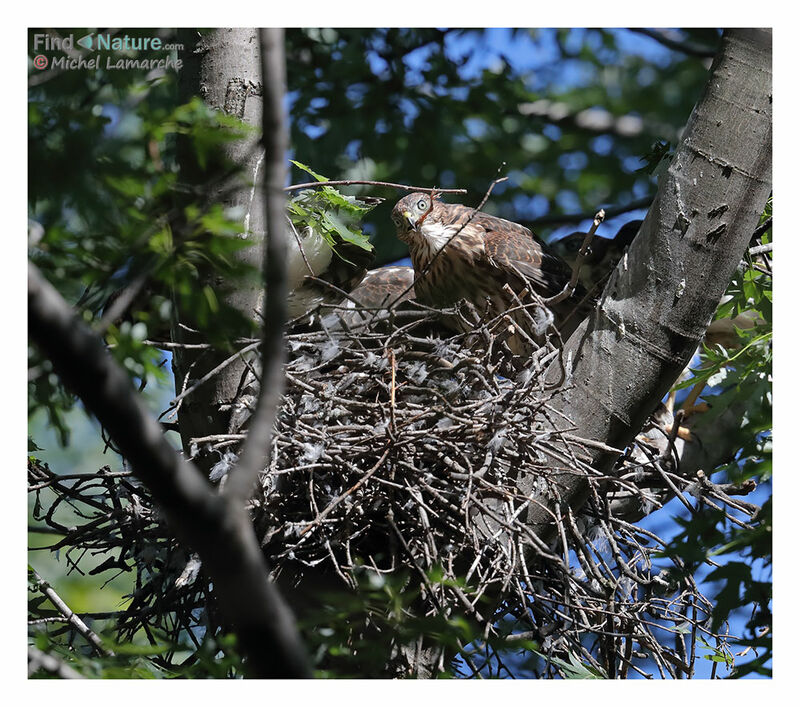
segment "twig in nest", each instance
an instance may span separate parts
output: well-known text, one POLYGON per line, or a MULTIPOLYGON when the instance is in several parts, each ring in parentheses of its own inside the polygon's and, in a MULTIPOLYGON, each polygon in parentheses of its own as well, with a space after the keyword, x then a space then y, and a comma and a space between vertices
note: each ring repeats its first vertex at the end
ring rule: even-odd
POLYGON ((396 435, 396 418, 395 414, 396 404, 396 363, 393 349, 388 349, 387 354, 391 369, 390 409, 391 425, 391 430, 394 438, 396 435))
POLYGON ((369 470, 351 487, 337 497, 310 523, 303 528, 300 533, 300 537, 304 536, 307 532, 317 525, 346 498, 356 491, 360 487, 380 468, 388 456, 390 448, 387 447, 383 454, 375 465, 369 470))

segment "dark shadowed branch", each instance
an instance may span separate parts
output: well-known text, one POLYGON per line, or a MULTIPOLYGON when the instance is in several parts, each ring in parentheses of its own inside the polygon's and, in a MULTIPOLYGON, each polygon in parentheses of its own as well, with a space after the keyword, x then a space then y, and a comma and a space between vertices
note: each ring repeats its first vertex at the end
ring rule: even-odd
POLYGON ((245 509, 216 493, 193 465, 182 458, 169 444, 124 371, 111 359, 101 339, 83 324, 56 290, 42 276, 36 267, 29 263, 28 284, 28 321, 30 338, 51 361, 55 371, 71 391, 78 395, 107 431, 138 477, 152 492, 179 538, 198 552, 214 584, 222 616, 237 634, 249 673, 256 677, 306 677, 309 672, 303 649, 290 612, 268 577, 266 565, 245 509))
POLYGON ((630 31, 644 35, 653 39, 668 48, 692 56, 703 58, 713 58, 716 53, 715 48, 699 44, 691 41, 676 39, 663 30, 656 30, 644 28, 630 28, 630 31))

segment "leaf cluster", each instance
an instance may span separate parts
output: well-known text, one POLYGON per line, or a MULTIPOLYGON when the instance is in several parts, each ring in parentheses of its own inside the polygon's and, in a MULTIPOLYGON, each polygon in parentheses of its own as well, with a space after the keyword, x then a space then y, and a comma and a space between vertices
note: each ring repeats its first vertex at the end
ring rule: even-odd
MULTIPOLYGON (((692 371, 693 377, 677 386, 685 388, 700 383, 707 386, 703 396, 711 407, 705 414, 712 418, 734 405, 743 410, 741 426, 731 445, 738 450, 732 461, 714 471, 725 480, 737 485, 751 479, 768 490, 767 498, 756 515, 746 527, 730 522, 722 513, 706 509, 687 520, 676 519, 684 530, 670 544, 667 553, 684 561, 686 575, 692 574, 709 560, 724 557, 727 561, 709 573, 704 579, 715 587, 711 628, 713 632, 737 615, 750 615, 744 621, 747 634, 736 642, 746 647, 761 650, 751 660, 734 668, 732 677, 741 677, 750 673, 771 674, 767 665, 771 658, 771 632, 772 499, 771 495, 772 463, 772 290, 771 257, 753 257, 748 251, 715 316, 715 321, 732 320, 743 313, 745 325, 733 327, 734 337, 727 345, 704 346, 700 356, 700 365, 692 371)), ((772 244, 772 232, 769 226, 749 247, 772 244)), ((761 220, 764 225, 773 213, 770 199, 761 220)), ((711 659, 734 664, 730 655, 722 659, 715 653, 711 659)))

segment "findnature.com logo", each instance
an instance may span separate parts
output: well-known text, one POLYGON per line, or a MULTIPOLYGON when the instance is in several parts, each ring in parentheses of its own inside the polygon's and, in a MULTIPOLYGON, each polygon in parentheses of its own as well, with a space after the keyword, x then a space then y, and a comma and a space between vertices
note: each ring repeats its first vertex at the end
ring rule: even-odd
POLYGON ((39 70, 47 68, 63 70, 96 70, 102 68, 108 70, 131 69, 170 69, 179 70, 183 62, 171 53, 184 47, 179 43, 167 43, 159 36, 132 36, 128 34, 91 33, 76 39, 74 34, 63 36, 44 33, 33 33, 33 50, 36 55, 32 59, 33 67, 39 70), (147 58, 101 55, 99 52, 161 52, 165 52, 165 56, 147 58), (50 58, 42 52, 57 53, 50 58), (88 53, 98 52, 93 56, 88 53))

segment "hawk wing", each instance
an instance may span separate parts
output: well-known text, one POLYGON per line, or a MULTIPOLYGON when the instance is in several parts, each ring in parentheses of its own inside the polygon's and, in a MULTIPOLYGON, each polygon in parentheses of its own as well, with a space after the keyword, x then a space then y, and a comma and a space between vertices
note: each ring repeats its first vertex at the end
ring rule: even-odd
MULTIPOLYGON (((527 228, 519 224, 480 211, 475 213, 469 224, 481 232, 486 256, 497 265, 507 271, 512 279, 517 271, 532 283, 539 294, 545 297, 554 295, 561 291, 571 277, 571 269, 562 259, 548 252, 542 242, 527 228)), ((462 205, 447 205, 452 209, 457 222, 465 222, 473 213, 473 209, 462 205)))
POLYGON ((358 286, 351 291, 350 296, 362 306, 367 308, 380 307, 390 304, 397 298, 402 296, 402 301, 413 297, 414 270, 410 267, 404 266, 391 266, 370 270, 358 286))
POLYGON ((368 271, 361 282, 350 292, 350 296, 338 308, 328 310, 323 319, 324 326, 337 331, 343 323, 351 329, 385 318, 387 312, 383 308, 397 301, 401 302, 413 298, 414 269, 410 267, 402 266, 389 266, 368 271))

